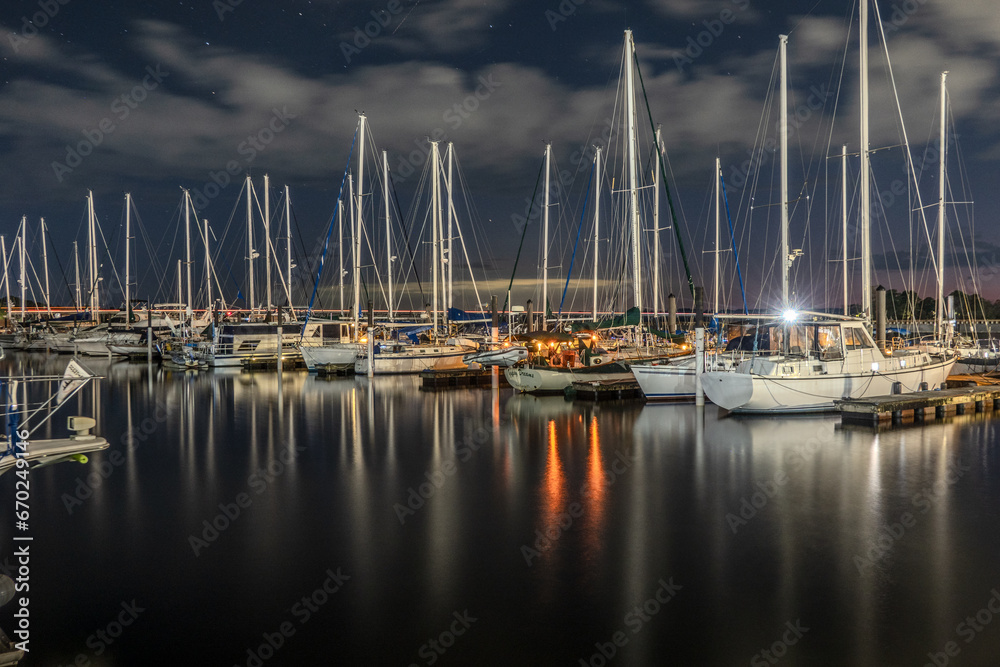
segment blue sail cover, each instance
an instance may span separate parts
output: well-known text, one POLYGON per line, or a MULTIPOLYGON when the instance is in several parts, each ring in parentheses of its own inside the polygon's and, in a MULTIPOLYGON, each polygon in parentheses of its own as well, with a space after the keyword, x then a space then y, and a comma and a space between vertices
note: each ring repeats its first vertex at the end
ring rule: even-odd
POLYGON ((454 322, 486 322, 491 321, 492 317, 490 314, 471 314, 459 309, 452 307, 447 310, 447 319, 454 322))

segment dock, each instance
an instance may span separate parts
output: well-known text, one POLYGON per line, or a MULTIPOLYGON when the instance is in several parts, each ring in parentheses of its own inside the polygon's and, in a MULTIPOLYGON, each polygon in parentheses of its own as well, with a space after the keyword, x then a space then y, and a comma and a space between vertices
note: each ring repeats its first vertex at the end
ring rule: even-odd
POLYGON ((318 377, 341 377, 352 376, 356 373, 353 365, 323 364, 318 364, 316 367, 316 372, 318 377))
POLYGON ((638 382, 631 380, 593 380, 589 381, 577 381, 572 383, 571 387, 567 388, 566 393, 579 399, 596 401, 635 398, 643 395, 638 382))
POLYGON ((908 394, 885 395, 858 399, 841 399, 834 402, 841 413, 843 423, 859 424, 876 426, 889 422, 895 423, 912 420, 920 421, 929 417, 940 418, 950 415, 961 415, 970 412, 988 412, 1000 410, 1000 386, 992 385, 925 391, 908 394))
MULTIPOLYGON (((276 357, 263 357, 259 358, 249 358, 243 359, 241 365, 244 370, 277 370, 279 361, 276 357)), ((282 360, 282 370, 293 370, 305 368, 305 364, 300 355, 298 358, 290 357, 284 357, 282 360)))
MULTIPOLYGON (((476 369, 466 369, 433 370, 425 370, 420 373, 421 381, 421 389, 428 390, 462 387, 468 387, 491 386, 493 374, 490 368, 476 369)), ((499 386, 508 388, 509 384, 503 372, 499 372, 499 386)))

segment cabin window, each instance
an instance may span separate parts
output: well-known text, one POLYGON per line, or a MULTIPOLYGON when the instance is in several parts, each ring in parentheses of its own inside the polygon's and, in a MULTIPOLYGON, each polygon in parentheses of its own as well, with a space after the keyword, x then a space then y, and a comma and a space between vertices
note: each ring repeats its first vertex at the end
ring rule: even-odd
POLYGON ((821 360, 831 360, 842 359, 843 355, 841 345, 840 328, 836 326, 816 326, 814 329, 814 348, 819 351, 821 360))
POLYGON ((861 338, 857 329, 853 327, 844 329, 844 341, 846 349, 850 350, 857 349, 861 349, 863 345, 861 338))

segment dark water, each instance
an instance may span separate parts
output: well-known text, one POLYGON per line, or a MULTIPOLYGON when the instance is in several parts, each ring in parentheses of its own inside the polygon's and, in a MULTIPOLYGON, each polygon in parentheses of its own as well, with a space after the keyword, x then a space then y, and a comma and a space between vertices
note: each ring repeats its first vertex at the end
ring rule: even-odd
MULTIPOLYGON (((700 416, 693 406, 645 406, 640 402, 589 404, 482 389, 427 393, 415 378, 321 380, 304 374, 174 373, 94 360, 90 367, 107 377, 66 413, 94 414, 113 446, 84 465, 66 463, 32 473, 31 665, 468 665, 854 665, 997 665, 1000 643, 1000 595, 1000 519, 1000 461, 996 421, 978 414, 889 432, 841 429, 836 418, 719 419, 711 406, 700 416)), ((60 372, 67 359, 15 354, 2 364, 60 372)), ((10 509, 0 525, 2 556, 12 552, 10 509)), ((1 507, 13 507, 13 476, 0 477, 1 507)), ((0 626, 11 631, 13 604, 0 611, 0 626)))

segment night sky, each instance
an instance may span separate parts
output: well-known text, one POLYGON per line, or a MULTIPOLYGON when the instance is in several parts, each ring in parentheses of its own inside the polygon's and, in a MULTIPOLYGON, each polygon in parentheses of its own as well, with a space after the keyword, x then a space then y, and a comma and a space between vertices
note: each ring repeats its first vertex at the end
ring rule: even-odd
MULTIPOLYGON (((652 116, 661 126, 680 223, 696 282, 710 289, 714 230, 713 162, 720 156, 750 305, 769 305, 775 292, 777 172, 773 150, 760 168, 745 169, 748 152, 775 137, 776 109, 774 70, 779 33, 789 34, 790 105, 797 118, 791 139, 792 246, 806 251, 793 272, 798 301, 816 306, 839 304, 840 203, 839 145, 848 143, 850 177, 856 179, 858 158, 857 7, 843 1, 665 0, 643 2, 472 0, 362 2, 229 0, 127 2, 41 1, 2 4, 0 131, 3 170, 0 228, 10 246, 22 215, 29 216, 29 250, 40 273, 38 218, 44 216, 52 231, 52 248, 69 277, 72 240, 85 241, 85 192, 91 188, 109 250, 102 270, 109 285, 110 263, 122 264, 122 195, 131 191, 142 221, 137 292, 168 300, 178 255, 180 187, 191 189, 200 213, 219 237, 232 216, 231 231, 219 242, 233 298, 241 279, 240 216, 234 209, 247 171, 259 189, 267 172, 275 189, 290 186, 300 275, 323 245, 360 112, 366 113, 374 145, 387 151, 401 211, 415 207, 428 135, 454 142, 465 192, 474 203, 475 261, 493 294, 505 291, 521 231, 516 221, 530 199, 547 140, 558 168, 572 172, 560 202, 557 274, 565 278, 591 163, 579 157, 599 139, 614 108, 624 29, 632 28, 652 116)), ((879 2, 900 103, 924 206, 937 202, 938 87, 941 70, 949 70, 949 199, 960 202, 949 211, 947 290, 960 286, 999 298, 1000 235, 994 227, 1000 114, 1000 15, 987 0, 879 2)), ((919 292, 933 294, 926 272, 927 238, 912 209, 902 162, 902 134, 872 18, 872 148, 873 188, 882 195, 872 228, 878 282, 903 290, 899 268, 916 258, 919 292)), ((528 230, 515 301, 529 297, 538 263, 538 233, 528 230)), ((688 290, 673 258, 665 259, 664 292, 688 290)), ((739 299, 729 258, 722 292, 732 305, 739 299)), ((57 300, 69 298, 54 258, 50 263, 57 300)), ((663 233, 664 253, 676 255, 673 232, 663 233)), ((851 195, 852 229, 857 219, 856 182, 851 195)))

